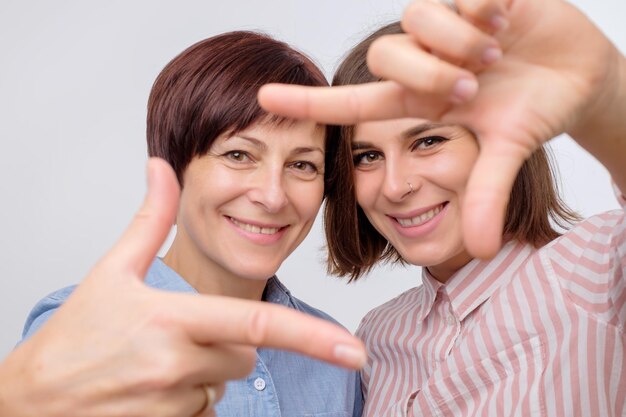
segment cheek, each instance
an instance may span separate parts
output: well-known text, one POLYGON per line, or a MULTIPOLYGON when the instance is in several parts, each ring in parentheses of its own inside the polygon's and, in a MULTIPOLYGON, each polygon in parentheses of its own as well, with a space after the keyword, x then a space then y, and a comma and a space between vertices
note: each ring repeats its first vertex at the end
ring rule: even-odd
POLYGON ((465 189, 475 161, 473 154, 460 156, 454 155, 443 155, 435 160, 429 165, 426 176, 433 183, 438 185, 443 188, 453 192, 461 196, 465 193, 465 189))
POLYGON ((315 219, 322 203, 324 188, 323 180, 319 180, 311 183, 301 184, 294 184, 292 187, 292 191, 289 192, 291 200, 302 218, 307 221, 315 219))
POLYGON ((238 182, 234 179, 232 175, 225 175, 214 170, 197 175, 189 176, 186 180, 181 196, 181 210, 190 213, 200 213, 232 198, 233 194, 237 192, 238 182))
POLYGON ((377 194, 374 178, 372 176, 362 172, 356 172, 354 175, 355 191, 357 203, 367 214, 368 211, 374 203, 376 194, 377 194))

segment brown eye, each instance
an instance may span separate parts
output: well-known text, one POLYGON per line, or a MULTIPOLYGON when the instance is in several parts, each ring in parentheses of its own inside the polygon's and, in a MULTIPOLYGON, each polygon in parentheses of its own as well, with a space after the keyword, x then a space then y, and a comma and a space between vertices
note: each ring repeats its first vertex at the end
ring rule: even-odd
POLYGON ((230 151, 224 154, 225 157, 233 161, 238 162, 243 162, 247 161, 251 159, 249 155, 245 152, 244 151, 234 150, 235 151, 230 151))
POLYGON ((373 163, 381 159, 382 159, 382 155, 378 152, 372 151, 366 151, 368 152, 363 152, 353 155, 353 161, 355 166, 368 165, 373 163))
POLYGON ((431 136, 418 139, 413 143, 411 147, 411 151, 418 149, 423 150, 433 148, 439 144, 443 142, 448 140, 447 138, 440 136, 431 136))
POLYGON ((313 163, 308 161, 297 161, 290 164, 289 167, 300 177, 306 179, 310 179, 315 178, 319 174, 319 170, 317 166, 313 163))

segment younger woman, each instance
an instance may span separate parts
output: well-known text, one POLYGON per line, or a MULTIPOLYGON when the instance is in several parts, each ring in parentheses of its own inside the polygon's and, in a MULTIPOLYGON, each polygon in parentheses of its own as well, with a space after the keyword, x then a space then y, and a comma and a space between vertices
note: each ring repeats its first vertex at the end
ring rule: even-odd
MULTIPOLYGON (((519 129, 559 133, 562 126, 605 164, 621 188, 626 184, 626 166, 623 153, 626 130, 621 113, 626 95, 626 60, 582 15, 563 2, 545 2, 545 13, 534 19, 536 1, 517 2, 513 8, 518 17, 501 36, 511 45, 502 62, 477 73, 483 84, 475 101, 448 112, 449 103, 435 111, 447 116, 443 122, 411 117, 381 121, 364 121, 335 130, 332 139, 342 141, 339 170, 328 190, 326 221, 331 267, 336 273, 356 279, 380 261, 395 260, 423 267, 423 285, 408 291, 367 314, 357 332, 367 345, 369 360, 362 377, 366 402, 364 416, 449 416, 623 416, 626 412, 626 214, 622 209, 589 218, 561 236, 554 223, 565 225, 577 217, 559 201, 544 150, 540 146, 523 166, 512 189, 502 237, 505 244, 492 260, 480 260, 469 254, 462 237, 461 212, 469 178, 484 144, 474 131, 452 121, 468 119, 468 126, 476 127, 468 115, 479 118, 508 110, 497 106, 503 96, 533 116, 537 114, 523 106, 530 91, 540 100, 542 91, 513 85, 527 75, 542 78, 544 90, 567 99, 571 95, 586 106, 573 107, 567 119, 560 119, 567 102, 535 103, 541 118, 517 120, 519 129), (578 32, 579 39, 599 41, 592 49, 564 50, 576 77, 564 72, 561 81, 575 79, 571 86, 553 83, 547 66, 556 64, 556 58, 527 54, 540 49, 538 32, 545 36, 563 18, 578 32), (523 22, 533 22, 535 48, 513 41, 523 22), (604 66, 606 74, 594 78, 580 68, 573 64, 578 59, 604 66), (606 60, 599 64, 598 51, 606 51, 606 60), (593 79, 589 89, 582 80, 593 79), (543 121, 546 125, 521 125, 543 121)), ((416 39, 403 34, 399 24, 392 24, 371 35, 352 50, 335 74, 334 86, 381 81, 367 70, 366 55, 373 40, 386 36, 387 45, 410 45, 416 39)), ((460 62, 443 53, 446 26, 459 17, 435 3, 423 2, 422 7, 440 15, 439 25, 430 25, 430 37, 418 39, 454 64, 460 62)), ((353 89, 352 106, 366 112, 375 103, 356 101, 364 90, 353 89)), ((559 39, 572 33, 553 33, 556 39, 540 39, 556 50, 566 49, 559 39)), ((404 111, 419 114, 421 110, 406 101, 404 111)), ((508 121, 491 119, 496 130, 508 121)), ((416 53, 415 62, 431 63, 416 53)), ((617 196, 625 208, 623 190, 617 196)), ((488 174, 497 178, 502 172, 494 171, 488 174)), ((378 61, 378 70, 388 64, 378 61)), ((426 37, 428 31, 415 31, 426 37)))

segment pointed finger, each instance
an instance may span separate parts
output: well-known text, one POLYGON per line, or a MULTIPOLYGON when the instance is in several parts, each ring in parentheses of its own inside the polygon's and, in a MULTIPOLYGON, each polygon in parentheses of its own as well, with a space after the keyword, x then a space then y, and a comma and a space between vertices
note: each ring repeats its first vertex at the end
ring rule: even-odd
POLYGON ((260 89, 258 98, 261 106, 269 112, 297 119, 310 119, 321 123, 350 125, 369 120, 379 120, 415 116, 432 119, 437 118, 442 110, 442 103, 440 98, 414 94, 394 82, 388 81, 355 85, 332 87, 308 87, 291 85, 271 84, 265 85, 260 89))
POLYGON ((188 296, 180 294, 167 294, 168 298, 176 298, 176 301, 169 304, 178 306, 174 313, 177 320, 195 342, 200 344, 231 343, 273 348, 294 351, 338 365, 354 368, 359 368, 364 364, 366 357, 362 342, 353 336, 346 330, 330 322, 284 307, 268 303, 213 296, 188 296))

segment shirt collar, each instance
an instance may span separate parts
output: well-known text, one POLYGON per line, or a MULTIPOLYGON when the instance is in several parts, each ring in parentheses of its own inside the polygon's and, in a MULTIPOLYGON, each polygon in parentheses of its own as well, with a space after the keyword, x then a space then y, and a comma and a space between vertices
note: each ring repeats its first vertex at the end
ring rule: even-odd
POLYGON ((488 260, 474 259, 450 277, 446 284, 442 284, 431 275, 426 268, 422 268, 422 275, 424 290, 424 297, 423 302, 418 311, 418 320, 423 320, 432 309, 438 291, 445 291, 450 300, 452 309, 458 320, 462 320, 483 303, 489 299, 496 289, 508 281, 526 260, 535 250, 530 244, 521 243, 517 241, 511 241, 504 245, 495 258, 488 260))
POLYGON ((450 300, 454 314, 461 320, 490 298, 497 289, 509 281, 526 260, 535 250, 532 245, 515 241, 507 242, 493 259, 487 260, 474 259, 450 278, 444 287, 450 300))
MULTIPOLYGON (((151 287, 176 292, 197 293, 196 289, 192 287, 189 283, 176 272, 164 263, 162 259, 157 257, 153 262, 146 276, 145 283, 151 287)), ((291 294, 287 288, 280 282, 276 276, 272 276, 267 282, 264 294, 264 300, 276 304, 287 306, 293 305, 291 294)))
POLYGON ((285 306, 293 306, 292 296, 289 290, 280 282, 276 276, 272 276, 268 281, 265 289, 264 296, 264 300, 268 302, 285 306))
POLYGON ((157 257, 153 262, 146 276, 145 283, 151 287, 175 292, 196 293, 198 291, 194 288, 176 272, 164 263, 162 259, 157 257))
POLYGON ((431 310, 436 298, 437 293, 443 284, 434 278, 425 267, 422 267, 422 302, 419 304, 417 312, 417 320, 420 321, 424 320, 431 310))

